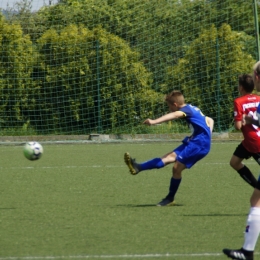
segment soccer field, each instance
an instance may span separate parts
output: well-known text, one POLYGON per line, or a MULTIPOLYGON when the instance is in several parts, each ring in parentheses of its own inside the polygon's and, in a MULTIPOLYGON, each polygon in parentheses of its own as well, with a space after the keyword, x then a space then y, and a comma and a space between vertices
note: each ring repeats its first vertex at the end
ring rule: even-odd
MULTIPOLYGON (((43 143, 44 153, 39 161, 29 161, 22 155, 22 146, 1 146, 0 216, 0 260, 59 259, 191 259, 227 259, 222 253, 222 248, 238 248, 242 246, 246 219, 250 208, 249 201, 252 190, 229 165, 229 161, 238 142, 213 143, 211 153, 191 169, 184 171, 183 179, 176 197, 177 207, 158 207, 154 206, 168 193, 171 170, 170 165, 162 169, 143 172, 135 176, 129 174, 123 160, 123 155, 127 150, 138 162, 163 155, 181 143, 174 142, 161 142, 147 143, 68 144, 47 145, 43 143)), ((245 162, 257 177, 260 168, 252 159, 245 162)), ((258 241, 255 258, 260 260, 260 254, 256 253, 260 250, 258 241)))

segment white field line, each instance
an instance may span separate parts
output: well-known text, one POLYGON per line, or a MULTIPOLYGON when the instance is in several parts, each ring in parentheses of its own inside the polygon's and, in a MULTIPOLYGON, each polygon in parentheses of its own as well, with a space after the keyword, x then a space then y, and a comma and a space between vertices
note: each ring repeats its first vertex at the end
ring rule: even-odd
POLYGON ((165 254, 135 254, 129 255, 131 254, 121 255, 74 255, 68 256, 34 256, 14 257, 0 257, 0 260, 21 260, 46 259, 46 260, 53 259, 105 259, 115 259, 136 258, 155 258, 176 257, 208 257, 223 256, 223 254, 221 253, 201 253, 181 254, 171 254, 167 253, 165 254))
MULTIPOLYGON (((5 168, 12 169, 30 169, 41 168, 46 169, 65 168, 120 168, 127 167, 124 165, 80 165, 82 166, 76 165, 69 165, 65 166, 27 166, 18 167, 20 166, 12 167, 6 167, 0 166, 0 169, 7 169, 5 168)), ((211 165, 229 165, 229 162, 212 162, 208 163, 204 163, 202 164, 211 165)), ((247 166, 248 165, 254 164, 257 165, 257 163, 253 161, 254 162, 246 162, 247 166)), ((0 259, 1 260, 1 257, 0 259)))
MULTIPOLYGON (((136 258, 159 258, 172 257, 179 258, 186 257, 184 258, 201 257, 213 257, 226 256, 222 253, 200 253, 180 254, 173 254, 167 253, 165 254, 134 254, 114 255, 79 255, 59 256, 37 256, 11 257, 0 257, 0 260, 30 260, 39 259, 48 260, 55 259, 53 260, 60 259, 115 259, 136 258)), ((259 255, 260 253, 258 252, 254 252, 255 255, 259 255)))

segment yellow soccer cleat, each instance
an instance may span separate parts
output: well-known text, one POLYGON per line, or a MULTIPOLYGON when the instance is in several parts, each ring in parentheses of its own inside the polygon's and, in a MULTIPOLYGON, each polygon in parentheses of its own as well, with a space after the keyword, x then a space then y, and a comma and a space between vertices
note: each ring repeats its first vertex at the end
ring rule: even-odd
POLYGON ((124 155, 124 160, 129 169, 131 174, 134 175, 138 174, 140 170, 138 169, 138 165, 135 161, 135 159, 132 159, 129 153, 127 151, 124 155))

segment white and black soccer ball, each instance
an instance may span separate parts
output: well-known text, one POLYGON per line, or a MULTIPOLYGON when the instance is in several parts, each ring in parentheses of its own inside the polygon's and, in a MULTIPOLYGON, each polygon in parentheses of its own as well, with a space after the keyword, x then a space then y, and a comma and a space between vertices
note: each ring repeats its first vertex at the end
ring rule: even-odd
POLYGON ((43 148, 41 144, 37 142, 28 142, 24 145, 23 150, 24 156, 29 160, 36 160, 40 159, 43 153, 43 148))

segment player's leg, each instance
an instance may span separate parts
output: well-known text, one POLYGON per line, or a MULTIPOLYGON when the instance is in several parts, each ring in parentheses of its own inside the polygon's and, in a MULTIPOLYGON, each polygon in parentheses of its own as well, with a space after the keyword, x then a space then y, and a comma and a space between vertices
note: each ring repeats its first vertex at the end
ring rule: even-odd
POLYGON ((173 163, 176 159, 176 154, 173 152, 169 152, 161 158, 154 158, 150 160, 141 163, 137 163, 134 158, 133 160, 129 153, 125 153, 124 158, 124 160, 129 169, 131 174, 135 175, 139 173, 141 171, 154 169, 156 168, 157 169, 161 168, 170 163, 173 163))
POLYGON ((173 166, 172 171, 172 177, 170 181, 169 191, 166 197, 156 205, 159 206, 171 206, 175 204, 174 201, 175 194, 176 194, 182 179, 182 171, 187 168, 186 167, 185 165, 178 161, 176 161, 173 166))
POLYGON ((227 249, 223 249, 223 253, 230 257, 231 258, 236 259, 240 259, 253 260, 254 249, 258 239, 260 231, 260 179, 258 179, 258 181, 253 193, 250 199, 251 207, 247 220, 245 234, 244 239, 244 243, 242 248, 237 250, 227 249))
MULTIPOLYGON (((229 257, 233 259, 240 259, 253 260, 254 251, 256 243, 257 242, 260 230, 260 207, 251 207, 247 220, 244 238, 244 243, 242 248, 240 249, 223 249, 223 253, 227 255, 229 257)), ((256 196, 258 197, 258 201, 260 201, 260 191, 256 189, 255 188, 254 194, 251 196, 256 196), (258 194, 255 193, 256 191, 258 194)))
POLYGON ((253 192, 250 199, 250 203, 251 207, 256 207, 260 208, 260 174, 258 180, 256 187, 253 192))
POLYGON ((243 247, 244 250, 251 251, 253 252, 255 248, 256 242, 257 242, 260 231, 260 175, 259 177, 256 186, 250 199, 251 208, 248 217, 247 222, 247 226, 245 234, 245 239, 243 247))
POLYGON ((175 194, 176 194, 182 179, 182 171, 187 168, 191 168, 194 164, 205 156, 208 152, 208 150, 206 151, 202 150, 200 145, 195 144, 191 142, 185 144, 183 144, 178 147, 174 150, 175 158, 176 156, 176 161, 173 166, 172 173, 172 177, 170 181, 169 193, 168 194, 162 201, 157 204, 157 206, 163 206, 174 205, 174 200, 175 194))
MULTIPOLYGON (((251 207, 247 220, 245 233, 244 238, 244 240, 243 249, 249 252, 253 253, 257 242, 260 231, 260 207, 251 207)), ((256 189, 255 189, 254 193, 257 192, 258 201, 260 201, 260 191, 256 189)))
POLYGON ((253 187, 255 187, 257 182, 256 178, 254 176, 248 167, 241 162, 245 159, 246 159, 250 158, 252 154, 247 151, 242 144, 239 144, 230 160, 230 166, 237 171, 242 178, 249 184, 253 187))

